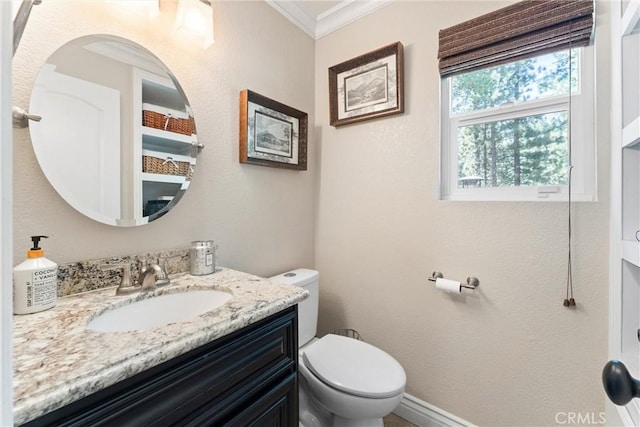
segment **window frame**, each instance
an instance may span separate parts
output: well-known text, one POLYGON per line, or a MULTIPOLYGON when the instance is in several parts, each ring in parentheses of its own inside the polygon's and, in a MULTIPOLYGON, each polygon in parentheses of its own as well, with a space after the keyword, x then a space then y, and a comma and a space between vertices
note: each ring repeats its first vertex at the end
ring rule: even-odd
POLYGON ((440 139, 441 158, 440 185, 440 199, 454 201, 568 201, 568 185, 492 187, 458 187, 457 128, 465 126, 560 111, 569 111, 570 105, 571 150, 573 167, 571 199, 577 201, 597 201, 597 185, 596 181, 594 101, 595 87, 595 66, 593 45, 578 48, 579 73, 578 78, 578 90, 572 94, 570 103, 568 95, 561 95, 504 105, 455 115, 451 114, 451 77, 441 78, 440 91, 441 108, 440 139))

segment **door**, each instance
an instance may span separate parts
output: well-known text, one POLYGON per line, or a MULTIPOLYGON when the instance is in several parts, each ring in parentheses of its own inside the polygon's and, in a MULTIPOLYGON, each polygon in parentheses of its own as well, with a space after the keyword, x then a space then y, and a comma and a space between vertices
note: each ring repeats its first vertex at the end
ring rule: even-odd
POLYGON ((30 122, 30 132, 38 161, 49 181, 60 195, 70 204, 84 214, 101 222, 115 224, 114 218, 121 218, 120 174, 121 170, 120 145, 120 91, 56 72, 55 67, 46 63, 41 70, 31 96, 30 112, 42 116, 41 122, 30 122), (82 181, 76 178, 82 176, 82 181))
POLYGON ((634 378, 640 378, 640 171, 640 0, 618 0, 610 3, 612 32, 611 51, 612 66, 611 85, 611 130, 612 170, 610 234, 610 310, 609 357, 617 362, 609 362, 603 371, 603 384, 610 399, 615 403, 622 422, 627 425, 640 425, 640 385, 634 378))

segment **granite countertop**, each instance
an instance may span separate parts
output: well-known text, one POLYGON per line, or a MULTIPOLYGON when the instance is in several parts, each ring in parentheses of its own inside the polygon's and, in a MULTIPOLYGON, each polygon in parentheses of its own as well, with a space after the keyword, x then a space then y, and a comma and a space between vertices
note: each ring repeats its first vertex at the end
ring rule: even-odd
POLYGON ((278 312, 303 300, 309 291, 290 285, 273 283, 264 278, 228 269, 219 269, 212 275, 194 276, 184 273, 171 276, 172 283, 155 291, 124 296, 115 296, 115 288, 101 289, 60 298, 54 308, 39 313, 13 316, 14 422, 17 426, 111 385, 278 312), (105 310, 126 304, 131 301, 169 293, 182 292, 197 289, 212 289, 225 290, 233 294, 233 298, 223 306, 187 321, 141 331, 123 332, 97 332, 86 329, 87 323, 105 310))

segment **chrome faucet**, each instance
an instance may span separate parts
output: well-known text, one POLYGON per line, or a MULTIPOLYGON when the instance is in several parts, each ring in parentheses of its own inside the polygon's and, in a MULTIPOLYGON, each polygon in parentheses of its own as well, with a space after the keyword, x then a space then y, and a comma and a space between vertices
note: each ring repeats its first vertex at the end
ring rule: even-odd
POLYGON ((160 271, 156 275, 156 284, 155 282, 156 287, 166 286, 170 284, 170 279, 167 272, 166 267, 166 260, 172 257, 158 257, 158 264, 160 271))
POLYGON ((139 273, 138 282, 141 291, 146 291, 155 289, 156 285, 156 280, 163 275, 163 270, 159 265, 155 264, 146 264, 141 267, 139 273))
POLYGON ((123 263, 119 264, 105 264, 100 266, 100 269, 103 270, 122 269, 122 276, 120 282, 116 291, 116 295, 127 295, 140 291, 139 286, 133 286, 131 279, 131 269, 129 263, 123 263))
POLYGON ((166 259, 169 257, 159 257, 157 263, 149 263, 141 266, 138 281, 139 286, 141 287, 140 291, 152 290, 158 287, 165 286, 170 284, 170 280, 165 268, 166 259))
POLYGON ((116 291, 116 295, 129 295, 137 292, 154 290, 157 287, 164 286, 170 284, 170 280, 164 267, 165 259, 161 257, 158 263, 140 263, 139 274, 137 279, 133 284, 131 278, 131 269, 130 265, 125 263, 121 264, 106 264, 99 267, 103 270, 118 269, 122 269, 122 277, 119 285, 116 291))

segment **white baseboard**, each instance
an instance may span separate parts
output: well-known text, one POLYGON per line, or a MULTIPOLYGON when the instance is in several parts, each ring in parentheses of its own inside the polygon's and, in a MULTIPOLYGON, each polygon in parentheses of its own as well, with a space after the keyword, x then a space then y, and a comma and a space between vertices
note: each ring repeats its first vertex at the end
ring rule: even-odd
POLYGON ((406 420, 420 427, 474 427, 471 423, 417 398, 404 392, 400 405, 393 411, 393 413, 406 420))

